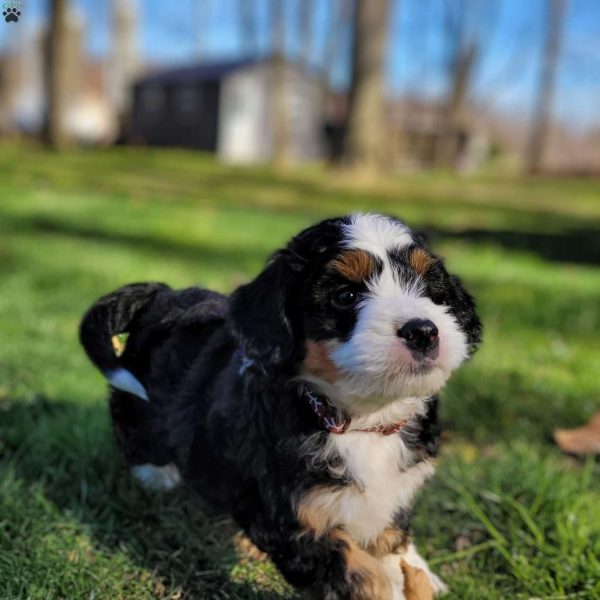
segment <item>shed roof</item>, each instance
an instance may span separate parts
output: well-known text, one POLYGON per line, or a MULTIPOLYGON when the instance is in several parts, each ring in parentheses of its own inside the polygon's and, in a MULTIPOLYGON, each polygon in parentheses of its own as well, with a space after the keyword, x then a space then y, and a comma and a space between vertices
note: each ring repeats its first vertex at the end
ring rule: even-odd
POLYGON ((264 62, 265 59, 247 58, 241 59, 224 61, 199 63, 185 66, 161 70, 150 74, 137 80, 136 85, 157 84, 161 85, 168 84, 185 83, 218 81, 231 72, 241 68, 264 62))

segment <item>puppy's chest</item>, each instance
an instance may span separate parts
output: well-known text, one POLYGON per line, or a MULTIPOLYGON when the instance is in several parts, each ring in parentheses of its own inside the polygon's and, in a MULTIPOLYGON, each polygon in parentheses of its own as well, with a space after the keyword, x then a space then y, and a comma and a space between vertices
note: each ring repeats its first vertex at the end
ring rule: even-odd
POLYGON ((342 467, 345 475, 351 479, 352 483, 340 490, 336 508, 338 514, 333 518, 341 525, 358 541, 366 545, 372 542, 387 527, 391 525, 397 512, 410 506, 416 492, 433 472, 433 465, 428 461, 418 461, 414 451, 407 447, 400 435, 385 436, 377 434, 350 433, 339 436, 333 436, 330 442, 342 461, 342 467))

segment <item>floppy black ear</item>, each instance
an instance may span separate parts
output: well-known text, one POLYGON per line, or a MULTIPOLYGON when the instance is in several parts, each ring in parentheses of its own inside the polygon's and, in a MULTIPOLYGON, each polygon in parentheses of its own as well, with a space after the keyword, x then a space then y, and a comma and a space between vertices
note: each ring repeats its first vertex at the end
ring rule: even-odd
POLYGON ((475 300, 464 287, 459 277, 453 275, 449 275, 449 279, 452 291, 452 298, 450 304, 451 309, 455 316, 461 328, 465 333, 467 337, 469 348, 469 354, 473 354, 477 348, 481 340, 482 330, 482 325, 476 309, 475 300))
POLYGON ((412 235, 413 241, 418 245, 430 249, 435 237, 435 235, 433 231, 429 229, 420 229, 416 230, 412 230, 412 235))
POLYGON ((251 282, 238 288, 232 295, 230 301, 230 315, 233 325, 234 332, 240 341, 243 350, 247 357, 256 361, 262 366, 283 364, 293 356, 296 348, 296 333, 294 329, 291 304, 292 290, 297 276, 285 251, 280 251, 274 255, 265 269, 251 282))

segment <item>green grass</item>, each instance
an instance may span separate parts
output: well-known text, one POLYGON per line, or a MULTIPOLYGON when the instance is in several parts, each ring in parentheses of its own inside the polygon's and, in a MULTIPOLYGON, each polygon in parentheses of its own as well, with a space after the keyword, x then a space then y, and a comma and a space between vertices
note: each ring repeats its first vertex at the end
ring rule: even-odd
POLYGON ((188 152, 120 149, 52 155, 33 148, 0 147, 0 585, 1 598, 238 598, 290 598, 290 592, 269 563, 240 554, 232 540, 236 530, 228 519, 207 512, 196 498, 182 491, 166 496, 146 495, 127 476, 112 444, 103 382, 79 349, 76 332, 81 313, 100 295, 130 280, 163 280, 176 287, 197 283, 228 291, 257 272, 268 253, 301 228, 327 215, 373 210, 395 213, 431 234, 435 247, 476 294, 485 326, 485 341, 480 351, 445 390, 443 412, 447 433, 437 477, 421 494, 417 504, 415 528, 420 549, 452 587, 451 599, 556 598, 600 598, 600 469, 596 460, 581 461, 563 456, 550 441, 553 427, 578 425, 600 407, 600 182, 488 176, 466 179, 444 174, 410 174, 370 186, 313 168, 278 175, 266 169, 235 169, 217 165, 206 157, 188 152))

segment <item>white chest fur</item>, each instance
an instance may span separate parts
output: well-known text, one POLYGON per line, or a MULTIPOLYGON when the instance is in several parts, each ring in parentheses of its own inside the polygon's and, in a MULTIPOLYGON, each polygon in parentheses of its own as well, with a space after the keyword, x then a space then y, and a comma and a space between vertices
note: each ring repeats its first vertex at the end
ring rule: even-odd
POLYGON ((413 462, 411 453, 399 435, 386 436, 376 433, 348 432, 343 435, 330 435, 329 449, 341 455, 345 471, 356 483, 331 494, 329 509, 336 511, 331 520, 342 526, 362 545, 368 545, 387 527, 391 525, 398 510, 409 507, 415 494, 427 477, 433 474, 434 469, 431 463, 426 461, 410 466, 413 462))

